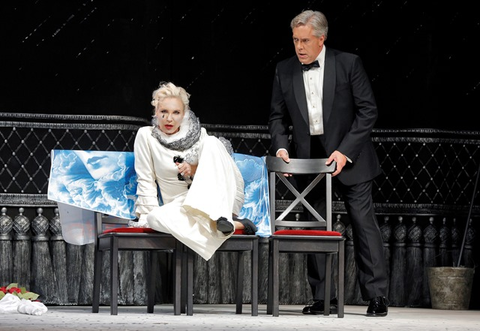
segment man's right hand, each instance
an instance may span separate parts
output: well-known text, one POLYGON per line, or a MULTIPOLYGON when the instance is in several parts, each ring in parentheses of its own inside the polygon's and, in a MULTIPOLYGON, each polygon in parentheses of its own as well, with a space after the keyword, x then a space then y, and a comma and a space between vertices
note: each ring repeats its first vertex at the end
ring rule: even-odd
MULTIPOLYGON (((276 157, 278 157, 282 158, 284 162, 289 163, 290 161, 289 155, 287 151, 283 149, 281 149, 276 153, 276 157)), ((290 177, 293 175, 289 173, 284 173, 284 176, 286 177, 290 177)))
POLYGON ((289 155, 287 151, 283 149, 282 149, 277 152, 276 156, 281 158, 285 161, 283 162, 289 163, 290 161, 289 155))

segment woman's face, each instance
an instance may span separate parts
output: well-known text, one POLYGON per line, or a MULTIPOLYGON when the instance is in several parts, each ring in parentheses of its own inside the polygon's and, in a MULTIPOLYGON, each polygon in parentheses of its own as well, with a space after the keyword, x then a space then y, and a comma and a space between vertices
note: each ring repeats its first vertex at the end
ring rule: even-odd
POLYGON ((178 132, 183 119, 185 114, 183 102, 179 98, 173 97, 169 97, 162 100, 158 105, 156 111, 156 115, 158 119, 158 125, 160 130, 166 134, 170 135, 178 132))

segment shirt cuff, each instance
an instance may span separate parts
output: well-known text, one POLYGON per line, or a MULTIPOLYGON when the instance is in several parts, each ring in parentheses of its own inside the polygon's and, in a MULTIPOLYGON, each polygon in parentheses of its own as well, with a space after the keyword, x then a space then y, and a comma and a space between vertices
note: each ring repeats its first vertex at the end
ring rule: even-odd
POLYGON ((275 156, 277 156, 280 151, 285 151, 287 154, 288 157, 289 155, 288 151, 284 148, 279 148, 276 153, 275 156))

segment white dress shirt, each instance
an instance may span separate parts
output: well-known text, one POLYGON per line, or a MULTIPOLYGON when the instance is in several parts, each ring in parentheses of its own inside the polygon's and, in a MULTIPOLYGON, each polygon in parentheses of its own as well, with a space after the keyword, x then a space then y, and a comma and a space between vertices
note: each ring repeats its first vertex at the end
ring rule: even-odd
POLYGON ((307 103, 309 120, 310 135, 321 135, 324 133, 323 122, 323 108, 322 104, 323 100, 323 88, 324 74, 325 52, 326 47, 324 45, 316 60, 319 62, 319 67, 314 67, 307 71, 303 71, 303 77, 306 94, 307 103))

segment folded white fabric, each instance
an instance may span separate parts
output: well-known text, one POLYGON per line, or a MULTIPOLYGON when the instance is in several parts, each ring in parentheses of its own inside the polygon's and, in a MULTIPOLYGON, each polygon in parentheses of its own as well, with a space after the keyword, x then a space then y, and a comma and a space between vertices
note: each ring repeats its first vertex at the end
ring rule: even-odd
POLYGON ((21 299, 14 295, 10 293, 7 293, 0 301, 0 313, 3 314, 11 313, 15 313, 17 312, 17 308, 20 303, 21 299))
POLYGON ((37 315, 38 316, 43 314, 47 312, 49 310, 48 309, 44 304, 40 302, 36 302, 24 299, 23 298, 18 306, 18 312, 25 314, 33 315, 37 315))
POLYGON ((21 299, 13 294, 7 293, 0 301, 0 314, 15 313, 19 312, 20 313, 32 315, 41 315, 47 312, 48 308, 44 304, 40 302, 34 302, 25 299, 21 299))

